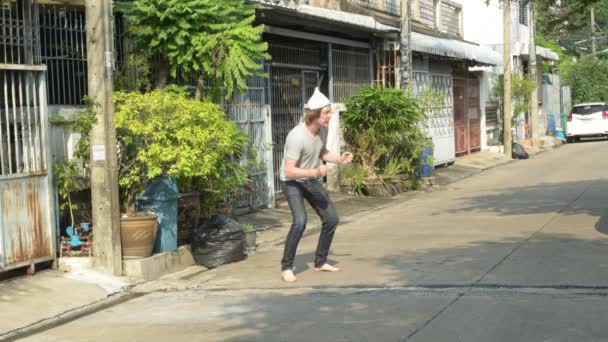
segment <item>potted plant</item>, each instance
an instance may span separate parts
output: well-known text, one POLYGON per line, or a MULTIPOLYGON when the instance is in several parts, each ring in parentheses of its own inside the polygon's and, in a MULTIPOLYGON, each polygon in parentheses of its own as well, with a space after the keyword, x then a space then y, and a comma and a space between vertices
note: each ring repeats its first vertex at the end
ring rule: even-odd
POLYGON ((165 177, 176 179, 178 184, 191 186, 186 191, 192 191, 199 180, 218 179, 224 176, 221 170, 239 167, 238 161, 248 140, 247 136, 238 129, 234 123, 228 121, 218 105, 208 102, 203 102, 192 99, 184 88, 172 86, 161 90, 156 90, 142 94, 138 92, 117 92, 114 97, 116 108, 115 122, 119 147, 119 183, 124 210, 123 223, 142 216, 137 210, 137 197, 156 177, 165 177))
POLYGON ((96 117, 94 109, 96 105, 90 98, 85 96, 83 99, 85 105, 85 109, 75 114, 73 118, 66 119, 58 115, 53 115, 50 119, 51 124, 58 126, 63 126, 66 131, 68 130, 80 134, 80 136, 74 150, 73 159, 69 160, 65 160, 55 163, 52 168, 54 181, 61 201, 59 206, 62 211, 67 209, 69 213, 69 226, 65 227, 64 232, 68 237, 62 239, 61 248, 75 248, 83 246, 81 239, 86 240, 87 245, 90 245, 90 227, 89 223, 81 223, 80 227, 76 226, 74 211, 81 207, 73 199, 73 194, 88 187, 88 181, 87 176, 90 152, 89 150, 90 140, 89 136, 92 125, 96 122, 96 117))
POLYGON ((400 89, 371 86, 360 89, 347 104, 347 110, 341 119, 344 129, 344 138, 355 156, 354 164, 343 173, 343 184, 348 185, 358 194, 384 197, 393 195, 403 190, 412 179, 421 162, 420 157, 421 153, 424 149, 425 137, 420 127, 425 117, 424 112, 419 105, 417 99, 400 89))

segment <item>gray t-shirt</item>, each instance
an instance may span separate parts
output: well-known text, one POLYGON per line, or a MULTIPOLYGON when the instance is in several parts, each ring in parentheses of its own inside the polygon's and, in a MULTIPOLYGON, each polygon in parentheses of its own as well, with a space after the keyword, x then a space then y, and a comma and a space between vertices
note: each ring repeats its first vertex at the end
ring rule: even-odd
POLYGON ((284 156, 281 164, 280 173, 280 180, 285 181, 292 180, 285 176, 284 167, 286 159, 297 160, 296 167, 304 169, 311 169, 318 168, 321 164, 320 154, 327 141, 327 129, 322 127, 319 133, 316 137, 312 135, 304 123, 300 123, 288 133, 284 149, 284 156))

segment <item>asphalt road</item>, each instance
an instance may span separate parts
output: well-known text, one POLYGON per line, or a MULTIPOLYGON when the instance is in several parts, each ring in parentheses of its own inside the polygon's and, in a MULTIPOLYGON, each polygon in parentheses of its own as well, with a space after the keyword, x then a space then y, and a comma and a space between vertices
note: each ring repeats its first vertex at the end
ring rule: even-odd
POLYGON ((319 274, 311 271, 316 235, 303 240, 298 251, 296 284, 284 284, 279 279, 281 246, 260 252, 246 261, 202 273, 184 281, 186 290, 154 292, 25 339, 23 341, 416 341, 608 341, 608 257, 608 141, 597 141, 568 145, 526 161, 516 161, 386 209, 359 216, 341 223, 332 248, 331 260, 345 269, 338 274, 319 274))

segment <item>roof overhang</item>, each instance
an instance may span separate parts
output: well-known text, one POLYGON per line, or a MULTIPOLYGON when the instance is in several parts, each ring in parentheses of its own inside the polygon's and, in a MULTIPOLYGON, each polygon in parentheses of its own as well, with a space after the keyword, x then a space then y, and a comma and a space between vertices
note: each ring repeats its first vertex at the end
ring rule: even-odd
MULTIPOLYGON (((547 48, 536 46, 536 55, 541 57, 544 59, 552 61, 559 61, 559 57, 558 54, 547 48)), ((521 55, 525 56, 529 56, 529 50, 525 50, 521 52, 521 55)))
POLYGON ((494 66, 503 64, 502 57, 499 53, 489 48, 466 42, 454 39, 441 38, 423 34, 416 32, 411 32, 411 45, 412 51, 415 51, 439 56, 471 61, 479 65, 490 65, 494 66))
POLYGON ((256 1, 262 4, 262 9, 280 12, 290 15, 319 22, 325 22, 337 24, 347 27, 351 27, 358 30, 373 33, 399 33, 401 28, 383 24, 371 16, 363 15, 336 10, 302 4, 290 6, 278 5, 268 1, 256 1))

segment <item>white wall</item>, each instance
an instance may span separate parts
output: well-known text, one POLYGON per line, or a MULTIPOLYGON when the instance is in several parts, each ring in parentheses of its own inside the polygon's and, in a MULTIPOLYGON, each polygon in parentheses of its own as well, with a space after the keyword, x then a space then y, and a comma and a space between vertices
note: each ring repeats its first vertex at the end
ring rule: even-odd
MULTIPOLYGON (((494 46, 503 44, 503 10, 498 0, 490 0, 490 4, 486 5, 484 0, 454 0, 463 6, 463 23, 464 39, 468 41, 482 45, 492 45, 494 46)), ((512 55, 519 55, 522 45, 527 49, 529 38, 529 30, 528 26, 519 24, 519 11, 517 3, 511 3, 511 49, 512 55)))

